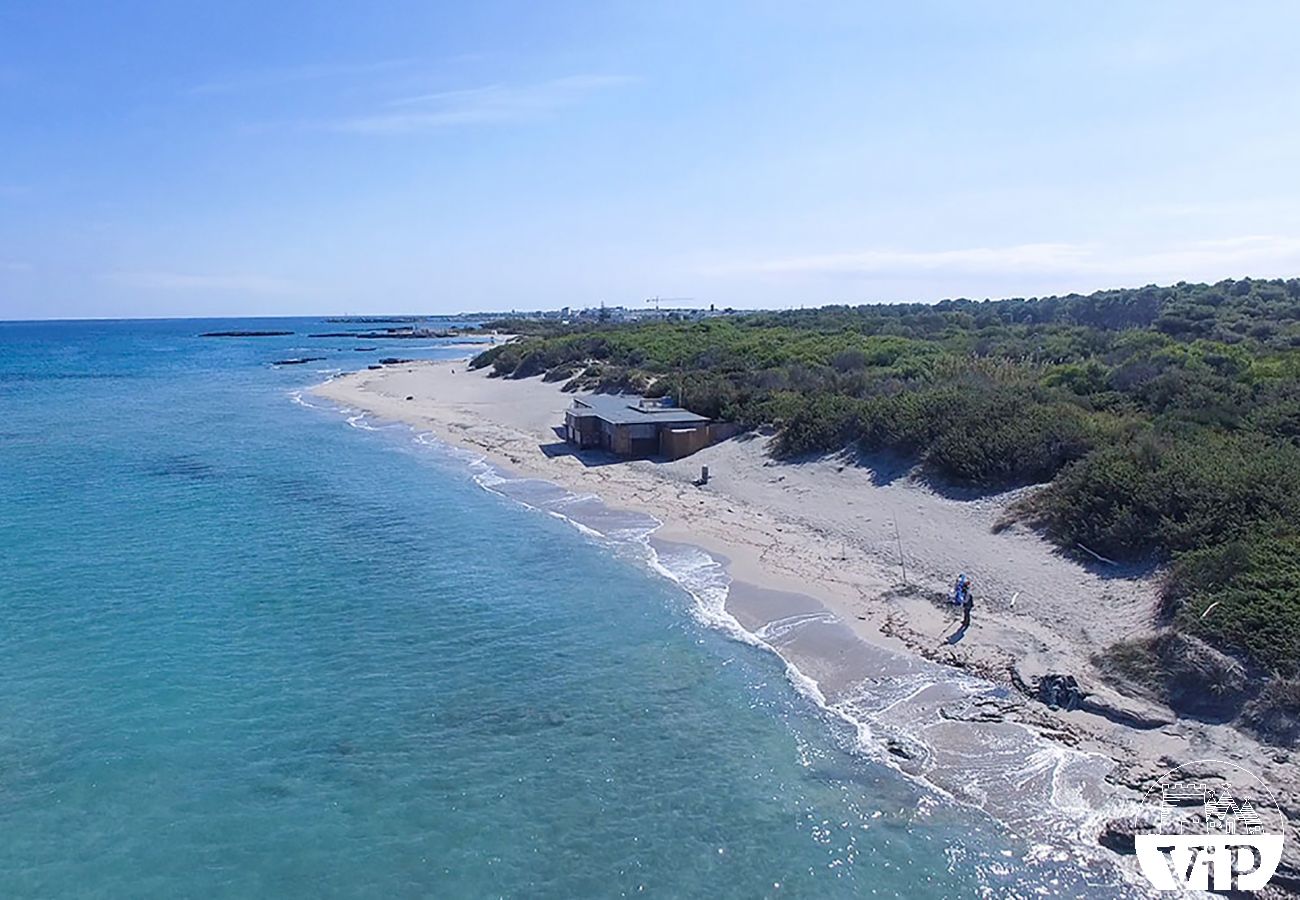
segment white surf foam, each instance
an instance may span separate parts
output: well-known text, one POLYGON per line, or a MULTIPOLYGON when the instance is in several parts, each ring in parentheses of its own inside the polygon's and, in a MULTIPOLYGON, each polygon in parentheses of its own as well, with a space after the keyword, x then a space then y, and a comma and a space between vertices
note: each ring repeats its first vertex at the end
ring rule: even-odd
POLYGON ((304 396, 305 389, 298 389, 287 392, 291 402, 309 409, 325 411, 337 411, 339 408, 329 405, 320 405, 309 402, 304 396))

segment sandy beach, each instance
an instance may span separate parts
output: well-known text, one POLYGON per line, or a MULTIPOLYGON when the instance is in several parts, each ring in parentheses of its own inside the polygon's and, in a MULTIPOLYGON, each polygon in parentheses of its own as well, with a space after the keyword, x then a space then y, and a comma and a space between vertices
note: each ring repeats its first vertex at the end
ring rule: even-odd
POLYGON ((614 461, 598 455, 571 453, 556 431, 572 398, 539 378, 506 382, 469 369, 461 362, 415 363, 342 375, 314 390, 335 403, 413 427, 476 453, 520 476, 543 479, 576 493, 597 495, 612 508, 648 513, 663 523, 654 541, 698 547, 725 561, 732 580, 726 611, 814 681, 829 707, 849 711, 864 707, 877 727, 864 740, 891 761, 955 795, 1013 820, 1017 797, 963 769, 960 759, 940 760, 943 748, 1005 743, 1005 733, 981 735, 980 728, 1010 726, 1073 754, 1078 789, 1091 809, 1140 798, 1142 789, 1176 764, 1199 759, 1239 759, 1275 787, 1284 810, 1296 810, 1300 772, 1286 755, 1229 726, 1182 719, 1155 702, 1124 695, 1106 684, 1091 661, 1094 654, 1119 640, 1151 633, 1157 592, 1154 573, 1078 563, 1023 526, 995 527, 1025 490, 977 496, 939 490, 918 480, 897 461, 830 457, 795 463, 773 461, 764 435, 743 435, 676 462, 614 461), (1009 687, 1049 673, 1073 674, 1102 711, 1054 711, 1009 687), (927 665, 1007 688, 999 693, 936 694, 934 677, 906 681, 927 665), (960 611, 945 601, 959 571, 974 578, 977 599, 971 628, 958 634, 960 611), (925 713, 924 747, 914 753, 906 721, 925 713), (917 689, 880 704, 881 687, 907 682, 917 689), (709 483, 696 486, 701 466, 709 466, 709 483))

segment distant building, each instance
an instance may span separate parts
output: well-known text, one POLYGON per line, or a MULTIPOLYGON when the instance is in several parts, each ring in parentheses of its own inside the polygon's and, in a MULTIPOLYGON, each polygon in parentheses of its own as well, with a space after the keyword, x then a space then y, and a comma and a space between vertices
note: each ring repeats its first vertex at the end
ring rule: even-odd
POLYGON ((591 395, 575 399, 565 415, 565 435, 567 442, 580 449, 601 448, 626 457, 662 456, 669 459, 680 458, 705 447, 717 437, 709 418, 675 406, 670 400, 645 398, 633 395, 591 395))

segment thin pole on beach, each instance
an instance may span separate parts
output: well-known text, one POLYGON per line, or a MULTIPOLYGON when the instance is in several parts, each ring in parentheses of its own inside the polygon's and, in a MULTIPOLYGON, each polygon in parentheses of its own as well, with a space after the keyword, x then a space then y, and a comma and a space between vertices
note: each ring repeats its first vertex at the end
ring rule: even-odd
POLYGON ((901 542, 901 538, 898 527, 896 517, 891 514, 891 520, 893 523, 900 560, 900 565, 902 572, 902 577, 904 586, 908 586, 905 562, 901 542))

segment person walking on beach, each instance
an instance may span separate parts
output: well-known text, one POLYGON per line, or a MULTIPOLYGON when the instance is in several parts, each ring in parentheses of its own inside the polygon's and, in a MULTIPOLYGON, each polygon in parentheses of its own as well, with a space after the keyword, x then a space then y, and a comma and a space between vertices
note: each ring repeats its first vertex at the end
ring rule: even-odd
POLYGON ((966 574, 962 573, 958 577, 955 587, 953 602, 961 605, 963 612, 963 618, 961 627, 963 631, 969 627, 973 602, 972 583, 966 574))

